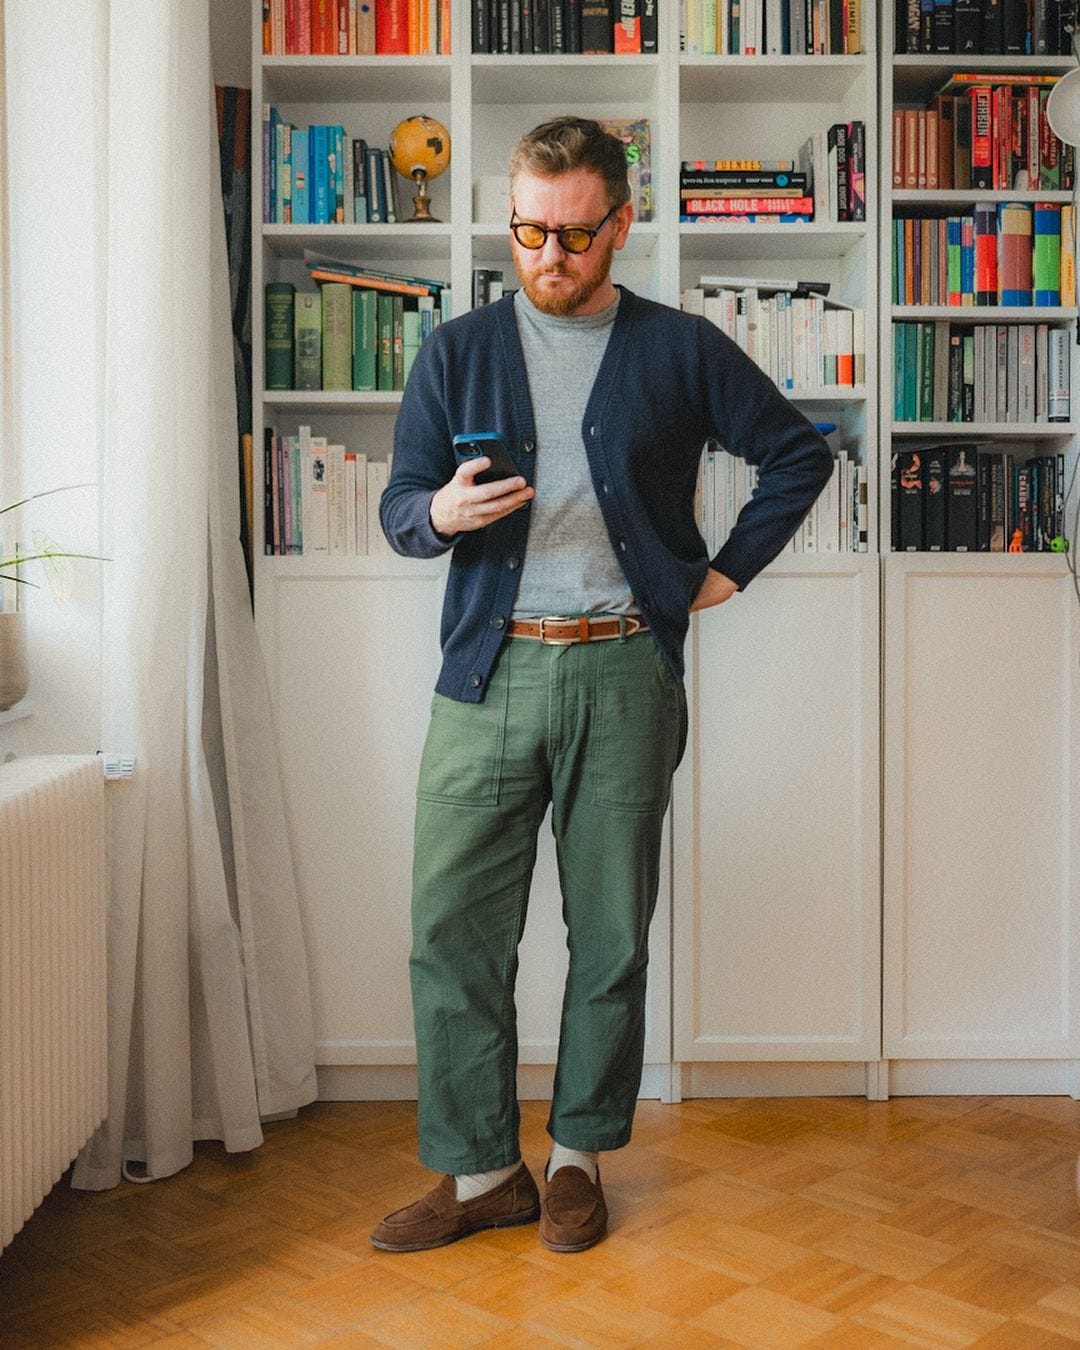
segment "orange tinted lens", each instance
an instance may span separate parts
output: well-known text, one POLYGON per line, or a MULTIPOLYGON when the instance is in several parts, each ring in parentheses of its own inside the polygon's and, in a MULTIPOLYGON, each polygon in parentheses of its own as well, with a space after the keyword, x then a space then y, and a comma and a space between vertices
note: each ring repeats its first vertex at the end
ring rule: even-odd
POLYGON ((520 244, 524 247, 531 249, 537 249, 543 247, 546 237, 545 231, 537 225, 517 223, 514 227, 514 232, 520 244))
POLYGON ((570 228, 561 230, 558 235, 560 244, 567 252, 578 253, 586 251, 591 244, 592 236, 590 230, 570 228))

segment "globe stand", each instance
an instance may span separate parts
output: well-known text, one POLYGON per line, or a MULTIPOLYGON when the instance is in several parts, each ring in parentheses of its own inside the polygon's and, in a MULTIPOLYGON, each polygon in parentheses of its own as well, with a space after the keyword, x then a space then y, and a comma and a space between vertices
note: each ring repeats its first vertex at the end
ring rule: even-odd
POLYGON ((417 192, 412 199, 414 209, 413 214, 405 223, 442 223, 430 213, 430 200, 427 190, 427 173, 425 169, 416 166, 410 175, 417 186, 417 192))

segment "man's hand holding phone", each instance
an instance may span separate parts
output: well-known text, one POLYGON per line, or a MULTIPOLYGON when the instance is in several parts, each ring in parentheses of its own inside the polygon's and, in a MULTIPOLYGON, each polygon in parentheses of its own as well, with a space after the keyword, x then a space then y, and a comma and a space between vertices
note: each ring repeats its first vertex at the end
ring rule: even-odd
POLYGON ((534 490, 517 471, 502 440, 489 433, 458 435, 454 439, 455 456, 459 462, 453 478, 433 495, 429 510, 431 523, 438 534, 447 537, 480 529, 522 507, 534 496, 534 490))

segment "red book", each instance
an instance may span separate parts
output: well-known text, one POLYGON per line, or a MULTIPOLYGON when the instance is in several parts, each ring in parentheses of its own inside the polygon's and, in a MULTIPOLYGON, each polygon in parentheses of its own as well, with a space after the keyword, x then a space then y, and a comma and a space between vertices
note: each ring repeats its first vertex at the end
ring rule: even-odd
POLYGON ((337 52, 336 29, 336 0, 311 0, 312 10, 312 53, 316 55, 333 55, 337 52))
POLYGON ((336 16, 336 52, 340 55, 348 55, 350 46, 349 37, 350 18, 349 13, 349 0, 336 0, 337 11, 336 16))
POLYGON ((994 185, 994 161, 993 126, 991 103, 991 89, 987 86, 977 86, 970 89, 971 113, 971 188, 992 189, 994 185))
POLYGON ((787 197, 709 197, 686 198, 682 203, 682 213, 694 215, 707 214, 746 214, 759 213, 782 214, 813 214, 813 198, 809 196, 787 197))
POLYGON ((637 0, 616 0, 614 28, 614 54, 641 54, 641 7, 637 0))
POLYGON ((376 53, 408 55, 408 0, 375 0, 376 53))

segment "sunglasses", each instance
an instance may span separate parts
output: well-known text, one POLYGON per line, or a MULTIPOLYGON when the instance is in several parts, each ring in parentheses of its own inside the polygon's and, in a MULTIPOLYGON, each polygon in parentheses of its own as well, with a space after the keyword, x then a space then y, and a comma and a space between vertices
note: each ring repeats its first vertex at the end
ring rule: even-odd
POLYGON ((509 227, 518 242, 523 248, 534 251, 544 248, 549 235, 554 234, 561 248, 567 253, 582 254, 588 251, 596 237, 619 208, 613 206, 595 228, 580 226, 549 227, 531 222, 515 221, 516 208, 513 208, 509 227))

